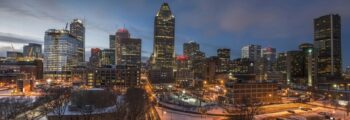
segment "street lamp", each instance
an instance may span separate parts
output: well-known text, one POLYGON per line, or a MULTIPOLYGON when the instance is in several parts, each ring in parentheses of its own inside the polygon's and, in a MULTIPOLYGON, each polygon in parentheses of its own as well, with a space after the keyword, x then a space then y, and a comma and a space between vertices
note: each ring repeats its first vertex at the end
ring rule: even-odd
POLYGON ((51 84, 52 80, 53 79, 48 79, 45 81, 49 84, 51 84))

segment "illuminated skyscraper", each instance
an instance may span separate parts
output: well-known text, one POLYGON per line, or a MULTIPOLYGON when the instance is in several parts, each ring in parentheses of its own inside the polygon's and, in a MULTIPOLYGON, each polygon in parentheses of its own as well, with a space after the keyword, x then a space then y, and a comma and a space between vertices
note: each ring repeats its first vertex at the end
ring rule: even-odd
POLYGON ((261 46, 259 45, 249 45, 242 47, 241 52, 241 57, 244 58, 249 58, 251 60, 256 61, 260 60, 261 56, 261 46))
POLYGON ((314 19, 314 45, 315 49, 317 74, 316 78, 319 80, 325 80, 328 78, 338 78, 341 76, 342 72, 341 39, 341 18, 339 15, 335 14, 331 14, 323 16, 322 16, 318 18, 314 19))
POLYGON ((80 45, 81 45, 81 41, 77 39, 76 38, 76 37, 71 35, 68 30, 49 29, 45 32, 44 51, 44 70, 45 78, 60 79, 67 79, 70 77, 71 69, 75 66, 77 66, 80 61, 76 58, 79 58, 81 54, 80 45))
POLYGON ((220 72, 228 72, 229 68, 230 54, 230 49, 226 48, 219 48, 221 49, 217 49, 217 55, 220 60, 219 71, 220 72))
POLYGON ((123 28, 121 29, 119 29, 116 34, 116 50, 115 54, 116 60, 116 65, 133 65, 138 66, 139 69, 141 66, 141 39, 135 38, 130 38, 130 34, 127 29, 123 28))
POLYGON ((100 62, 100 63, 102 66, 107 65, 115 65, 115 50, 113 49, 104 49, 101 51, 100 62))
POLYGON ((153 54, 152 59, 153 57, 152 63, 152 67, 155 68, 170 68, 172 69, 174 67, 175 57, 174 43, 175 33, 175 18, 171 11, 169 6, 168 3, 163 3, 160 9, 157 13, 155 18, 154 27, 154 41, 153 54))
POLYGON ((157 13, 155 17, 154 26, 154 42, 153 51, 150 62, 152 67, 149 73, 150 78, 152 81, 152 83, 169 83, 174 81, 173 74, 175 59, 174 41, 175 39, 175 18, 171 11, 169 6, 168 3, 163 3, 160 9, 157 13))
POLYGON ((82 20, 76 19, 74 19, 70 24, 70 34, 75 37, 76 37, 77 40, 79 40, 79 46, 78 44, 77 49, 78 57, 77 55, 78 62, 85 62, 85 28, 82 20))

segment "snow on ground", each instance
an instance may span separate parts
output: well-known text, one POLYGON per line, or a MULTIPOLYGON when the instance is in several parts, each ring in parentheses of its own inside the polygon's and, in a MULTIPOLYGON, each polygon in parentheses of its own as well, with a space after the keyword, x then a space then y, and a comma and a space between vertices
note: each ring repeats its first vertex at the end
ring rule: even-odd
POLYGON ((226 110, 221 107, 215 107, 207 111, 207 113, 214 114, 227 114, 226 110))
POLYGON ((167 109, 160 107, 156 107, 156 109, 161 119, 162 120, 224 120, 227 118, 223 117, 214 116, 204 115, 192 114, 188 113, 175 111, 167 109))

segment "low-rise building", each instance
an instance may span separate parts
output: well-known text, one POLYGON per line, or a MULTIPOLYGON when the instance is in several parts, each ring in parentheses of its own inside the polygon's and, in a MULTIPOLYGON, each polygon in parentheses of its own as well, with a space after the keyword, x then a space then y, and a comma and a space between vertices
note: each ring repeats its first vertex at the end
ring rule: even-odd
POLYGON ((267 82, 247 81, 244 82, 242 81, 237 81, 237 82, 230 84, 226 84, 226 88, 228 89, 229 95, 228 93, 229 102, 235 104, 240 104, 243 102, 244 98, 254 99, 257 100, 263 104, 281 103, 281 96, 277 95, 278 87, 276 82, 267 82))
POLYGON ((100 88, 109 87, 115 88, 113 87, 122 88, 126 88, 139 85, 140 79, 140 71, 137 66, 127 65, 120 65, 112 66, 114 65, 110 65, 108 66, 104 66, 96 68, 89 67, 85 66, 78 66, 73 68, 72 77, 73 75, 73 80, 76 81, 84 83, 86 86, 91 87, 96 87, 100 88))

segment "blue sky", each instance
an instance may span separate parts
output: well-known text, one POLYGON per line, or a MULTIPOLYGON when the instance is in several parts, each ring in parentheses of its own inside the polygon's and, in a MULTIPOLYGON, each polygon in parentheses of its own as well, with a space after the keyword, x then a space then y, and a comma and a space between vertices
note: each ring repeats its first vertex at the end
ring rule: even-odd
MULTIPOLYGON (((192 40, 201 44, 201 50, 205 52, 208 56, 216 55, 216 49, 222 47, 230 48, 232 58, 236 58, 240 56, 240 48, 245 45, 250 44, 259 44, 265 47, 273 47, 277 48, 278 52, 297 49, 299 44, 306 42, 312 42, 313 38, 313 19, 320 16, 332 13, 337 13, 341 15, 342 19, 342 43, 343 61, 344 65, 350 65, 350 47, 346 47, 350 42, 350 1, 348 0, 234 0, 166 0, 169 4, 176 18, 176 54, 182 54, 182 43, 192 40)), ((11 42, 17 50, 21 50, 22 45, 29 42, 43 43, 44 33, 47 29, 54 28, 64 28, 66 23, 75 18, 85 19, 86 29, 86 51, 89 52, 90 48, 96 47, 101 48, 108 48, 109 43, 108 34, 114 34, 117 29, 125 25, 133 37, 142 38, 143 56, 148 57, 152 51, 153 43, 153 26, 154 16, 164 0, 58 0, 0 0, 0 56, 5 56, 4 51, 11 50, 11 42)))

